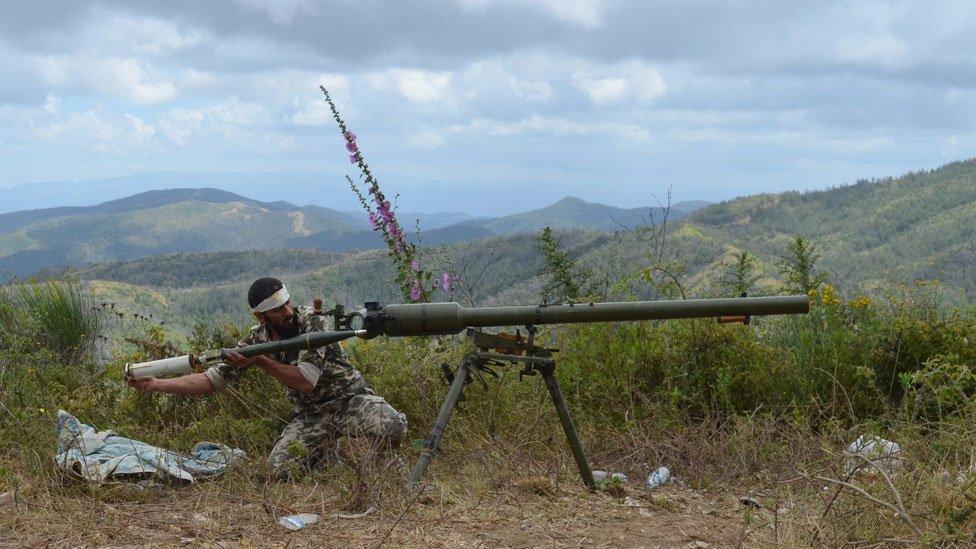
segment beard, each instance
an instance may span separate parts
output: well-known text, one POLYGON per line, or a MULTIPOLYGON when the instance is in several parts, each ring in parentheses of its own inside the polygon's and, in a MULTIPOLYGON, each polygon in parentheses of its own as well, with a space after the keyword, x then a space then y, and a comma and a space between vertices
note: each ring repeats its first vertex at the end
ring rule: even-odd
POLYGON ((277 324, 269 323, 269 327, 277 334, 280 339, 289 339, 298 336, 300 332, 300 328, 298 322, 297 315, 293 315, 284 320, 283 324, 277 324))

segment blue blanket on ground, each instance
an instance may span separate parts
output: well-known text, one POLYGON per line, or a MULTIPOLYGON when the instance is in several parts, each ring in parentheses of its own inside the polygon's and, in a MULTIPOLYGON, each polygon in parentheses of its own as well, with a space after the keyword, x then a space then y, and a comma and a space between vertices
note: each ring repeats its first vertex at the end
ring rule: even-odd
POLYGON ((234 461, 246 455, 242 450, 210 442, 201 442, 195 445, 188 456, 128 438, 117 436, 113 431, 98 431, 92 426, 84 424, 67 412, 58 410, 56 429, 58 448, 55 460, 58 467, 69 475, 99 484, 114 480, 126 480, 127 475, 137 479, 150 475, 169 476, 191 482, 220 475, 234 461))

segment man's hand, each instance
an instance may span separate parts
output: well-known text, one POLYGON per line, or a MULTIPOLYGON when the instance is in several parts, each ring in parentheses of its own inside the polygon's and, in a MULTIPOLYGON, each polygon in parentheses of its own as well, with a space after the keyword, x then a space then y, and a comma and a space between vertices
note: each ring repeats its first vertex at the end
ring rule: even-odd
POLYGON ((229 351, 222 359, 224 363, 241 369, 256 365, 261 366, 259 365, 268 358, 260 354, 253 357, 246 357, 234 351, 229 351))
POLYGON ((151 377, 146 377, 148 378, 132 379, 128 379, 126 382, 128 386, 133 388, 142 394, 156 392, 159 390, 157 378, 151 377))

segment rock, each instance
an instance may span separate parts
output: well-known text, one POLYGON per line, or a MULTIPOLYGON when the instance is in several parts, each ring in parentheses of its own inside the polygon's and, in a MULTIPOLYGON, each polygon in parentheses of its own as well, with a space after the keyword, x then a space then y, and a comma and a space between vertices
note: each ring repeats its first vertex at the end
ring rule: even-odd
POLYGON ((745 506, 750 507, 756 509, 761 509, 762 507, 761 503, 753 497, 749 496, 745 496, 738 499, 739 503, 745 506))

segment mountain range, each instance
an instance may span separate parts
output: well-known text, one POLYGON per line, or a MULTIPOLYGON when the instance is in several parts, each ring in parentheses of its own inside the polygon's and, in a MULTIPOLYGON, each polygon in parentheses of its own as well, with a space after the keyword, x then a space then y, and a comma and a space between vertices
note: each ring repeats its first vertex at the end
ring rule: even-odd
MULTIPOLYGON (((152 190, 91 206, 70 206, 0 213, 0 272, 17 277, 27 276, 44 269, 79 266, 108 261, 122 261, 170 253, 189 253, 286 248, 323 250, 332 252, 381 248, 384 244, 378 234, 370 228, 364 216, 315 205, 297 206, 284 201, 260 202, 218 188, 152 190)), ((661 208, 616 208, 568 197, 545 208, 500 218, 479 218, 459 212, 400 214, 401 223, 409 229, 417 222, 424 228, 422 242, 427 245, 445 244, 497 235, 536 231, 546 226, 563 229, 576 228, 611 230, 634 225, 664 213, 661 208)), ((705 203, 676 203, 671 210, 671 218, 679 218, 705 203)))
MULTIPOLYGON (((625 230, 621 226, 641 221, 639 213, 566 198, 547 208, 503 220, 475 219, 424 232, 424 243, 439 231, 467 231, 471 238, 462 238, 423 256, 424 267, 434 271, 453 270, 463 278, 453 294, 439 292, 434 299, 456 299, 470 304, 497 305, 539 302, 544 281, 542 257, 535 246, 535 223, 562 226, 555 234, 592 292, 605 299, 661 298, 661 294, 638 275, 644 268, 663 260, 675 269, 672 274, 689 296, 704 297, 730 295, 722 280, 735 253, 748 250, 757 260, 757 280, 750 294, 782 292, 779 263, 793 235, 804 234, 816 247, 816 269, 823 270, 842 295, 884 295, 906 282, 939 280, 938 290, 953 300, 971 301, 976 289, 976 160, 965 160, 930 170, 808 193, 790 192, 750 196, 707 206, 685 214, 675 207, 661 239, 645 228, 625 230), (556 225, 567 218, 578 219, 579 226, 556 225), (592 212, 612 213, 612 219, 592 212)), ((260 250, 251 249, 172 253, 82 266, 72 273, 90 284, 99 298, 171 323, 179 330, 187 329, 195 320, 224 316, 243 322, 247 314, 240 301, 251 279, 270 274, 281 276, 299 303, 323 296, 327 301, 353 305, 369 300, 392 302, 401 299, 391 282, 391 266, 384 249, 337 251, 273 247, 260 250)), ((158 209, 173 208, 163 228, 178 219, 197 219, 188 212, 210 208, 239 215, 251 208, 250 218, 285 224, 280 238, 312 240, 315 233, 299 236, 276 215, 293 222, 294 206, 245 203, 242 196, 227 202, 178 201, 122 214, 99 212, 92 216, 122 215, 161 220, 158 209)), ((24 238, 36 238, 45 223, 66 223, 51 217, 2 235, 22 234, 24 238)), ((339 237, 363 232, 353 227, 347 232, 334 231, 339 237)), ((331 215, 332 222, 347 218, 331 215)))

